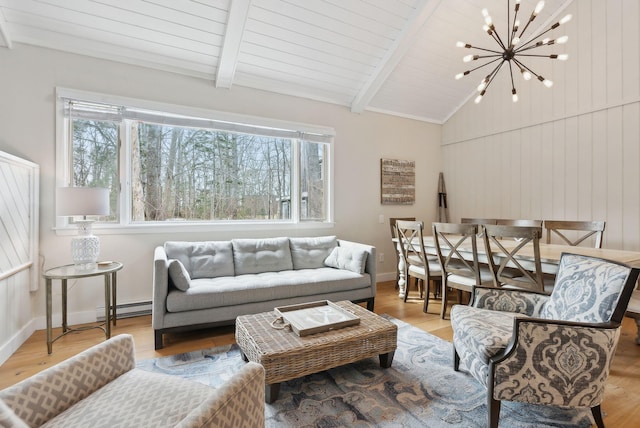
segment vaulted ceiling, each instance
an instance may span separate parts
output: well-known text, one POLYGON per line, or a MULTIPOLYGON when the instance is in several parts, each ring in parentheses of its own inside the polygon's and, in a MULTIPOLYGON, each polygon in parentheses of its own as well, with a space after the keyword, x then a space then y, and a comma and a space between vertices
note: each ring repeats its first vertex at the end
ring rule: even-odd
MULTIPOLYGON (((369 110, 442 124, 475 93, 475 89, 485 72, 459 80, 453 79, 456 74, 470 67, 461 60, 470 51, 454 47, 457 40, 492 49, 498 45, 481 29, 484 23, 481 9, 488 8, 499 34, 506 32, 508 0, 0 0, 0 49, 20 49, 20 44, 29 44, 168 71, 210 80, 212 85, 223 88, 242 86, 348 106, 355 113, 369 110)), ((571 0, 547 0, 545 7, 526 33, 531 34, 556 22, 571 0)), ((539 0, 522 0, 519 17, 525 22, 539 0)))

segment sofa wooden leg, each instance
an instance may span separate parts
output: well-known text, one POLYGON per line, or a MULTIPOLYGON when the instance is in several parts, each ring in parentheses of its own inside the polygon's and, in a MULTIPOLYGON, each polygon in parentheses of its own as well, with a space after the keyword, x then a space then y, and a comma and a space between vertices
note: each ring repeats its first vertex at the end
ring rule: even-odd
POLYGON ((154 330, 155 337, 154 338, 154 342, 155 350, 158 350, 163 348, 163 336, 162 332, 158 330, 154 330))
POLYGON ((367 299, 367 310, 371 311, 372 313, 374 310, 374 302, 375 298, 373 297, 369 299, 367 299))

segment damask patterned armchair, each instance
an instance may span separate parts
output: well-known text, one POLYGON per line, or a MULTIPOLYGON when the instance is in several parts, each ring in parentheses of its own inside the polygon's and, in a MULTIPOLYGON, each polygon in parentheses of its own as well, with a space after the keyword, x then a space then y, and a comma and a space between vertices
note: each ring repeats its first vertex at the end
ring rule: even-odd
POLYGON ((552 295, 511 289, 474 287, 470 305, 455 305, 451 312, 454 352, 454 370, 458 370, 461 365, 488 389, 488 427, 498 427, 501 400, 576 408, 590 408, 597 427, 604 427, 600 406, 611 364, 620 334, 620 325, 639 273, 638 269, 601 259, 565 253, 561 258, 552 295))

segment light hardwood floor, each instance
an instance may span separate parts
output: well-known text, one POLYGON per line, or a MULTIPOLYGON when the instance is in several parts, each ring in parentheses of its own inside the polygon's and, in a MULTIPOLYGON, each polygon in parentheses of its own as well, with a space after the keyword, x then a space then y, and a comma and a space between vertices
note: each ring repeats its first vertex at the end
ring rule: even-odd
MULTIPOLYGON (((605 414, 604 422, 609 427, 640 427, 640 362, 640 346, 635 344, 636 329, 634 319, 624 318, 622 336, 613 363, 602 407, 605 414)), ((104 340, 104 333, 98 329, 68 334, 54 343, 52 355, 47 355, 45 334, 44 330, 36 331, 0 368, 0 389, 7 387, 104 340)), ((171 355, 225 344, 234 343, 234 327, 230 326, 165 336, 165 348, 155 352, 150 316, 143 316, 118 320, 112 334, 128 333, 134 336, 136 347, 136 356, 138 360, 160 356, 171 355)), ((428 314, 422 313, 422 303, 416 291, 412 290, 406 303, 397 297, 397 293, 392 282, 379 283, 374 312, 381 314, 385 313, 402 320, 444 339, 450 341, 452 337, 452 331, 449 320, 440 320, 440 303, 434 300, 430 301, 428 314)), ((53 334, 58 334, 60 330, 56 329, 53 334)))

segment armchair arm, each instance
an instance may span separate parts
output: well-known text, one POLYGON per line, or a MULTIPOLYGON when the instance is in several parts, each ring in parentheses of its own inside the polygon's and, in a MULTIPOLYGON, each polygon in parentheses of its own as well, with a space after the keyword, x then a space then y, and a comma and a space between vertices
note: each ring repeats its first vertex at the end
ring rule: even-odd
POLYGON ((548 299, 549 295, 529 291, 501 288, 475 286, 472 291, 472 296, 469 305, 478 308, 499 311, 517 313, 535 317, 539 315, 541 309, 548 299))
POLYGON ((599 405, 602 400, 605 385, 620 334, 620 323, 603 323, 597 324, 528 318, 515 318, 514 323, 514 332, 511 341, 503 353, 491 358, 489 364, 489 385, 494 399, 574 407, 593 407, 599 405))
POLYGON ((133 336, 122 334, 114 337, 90 348, 62 362, 44 370, 0 392, 0 399, 21 419, 30 426, 39 426, 67 409, 76 403, 84 399, 94 392, 135 367, 135 357, 133 336))
POLYGON ((230 380, 210 394, 207 400, 188 414, 186 418, 176 426, 180 428, 210 427, 223 428, 242 428, 263 427, 265 423, 265 378, 264 369, 259 363, 249 362, 230 380))

